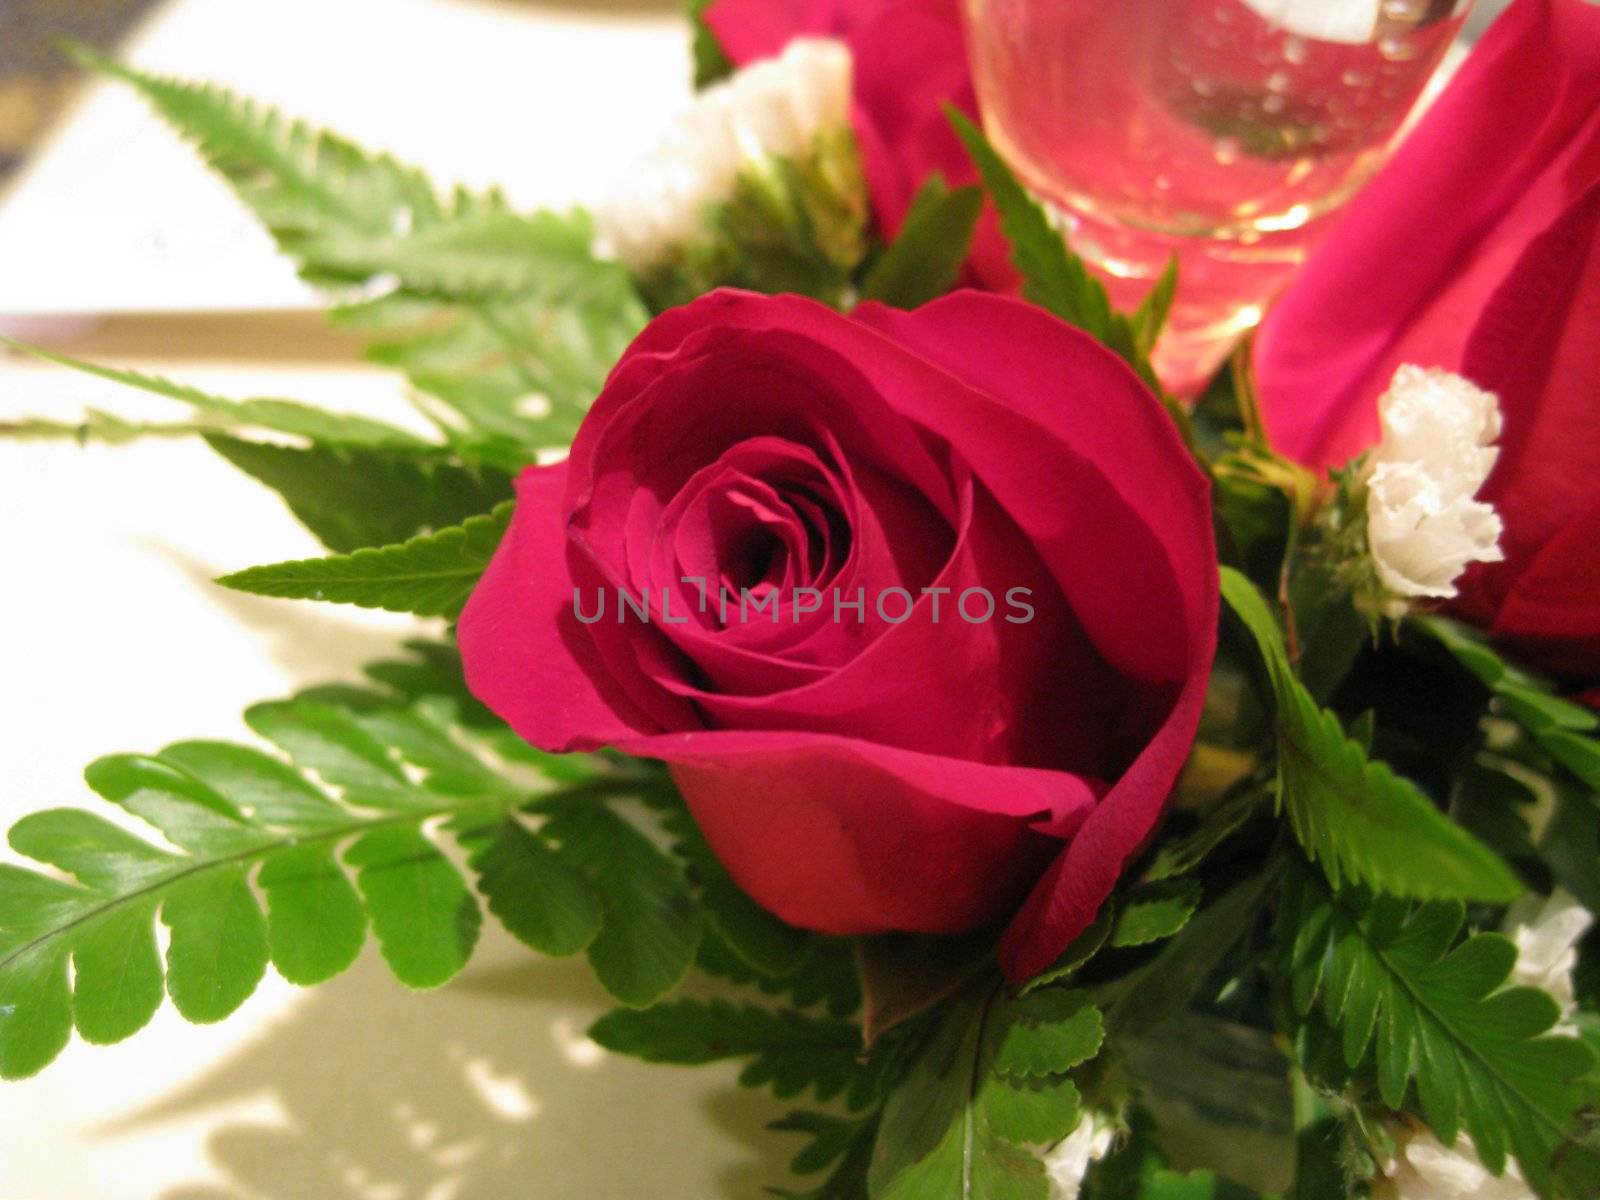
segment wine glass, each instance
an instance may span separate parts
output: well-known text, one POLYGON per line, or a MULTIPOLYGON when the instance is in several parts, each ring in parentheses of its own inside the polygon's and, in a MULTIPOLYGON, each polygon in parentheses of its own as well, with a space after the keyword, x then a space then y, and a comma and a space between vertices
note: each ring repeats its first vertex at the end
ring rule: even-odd
POLYGON ((1334 213, 1376 171, 1466 17, 1471 0, 965 0, 968 46, 984 124, 993 142, 1125 308, 1138 303, 1175 254, 1180 269, 1179 295, 1153 362, 1164 384, 1180 396, 1196 393, 1298 268, 1334 213))

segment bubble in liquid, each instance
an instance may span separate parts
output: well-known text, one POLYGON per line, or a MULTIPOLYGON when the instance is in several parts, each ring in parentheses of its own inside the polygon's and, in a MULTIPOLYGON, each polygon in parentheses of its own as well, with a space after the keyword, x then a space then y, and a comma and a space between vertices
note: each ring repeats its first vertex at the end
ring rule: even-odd
POLYGON ((1354 88, 1362 88, 1370 85, 1373 80, 1371 74, 1358 69, 1350 69, 1342 74, 1342 81, 1346 86, 1354 88))
POLYGON ((1380 55, 1387 61, 1396 62, 1408 61, 1416 56, 1417 48, 1408 37, 1389 35, 1380 39, 1378 45, 1380 55))
POLYGON ((1430 7, 1428 0, 1384 0, 1381 11, 1385 17, 1397 22, 1415 22, 1426 16, 1430 7))
POLYGON ((1282 94, 1269 94, 1263 98, 1261 107, 1264 112, 1270 115, 1278 115, 1285 111, 1287 104, 1287 100, 1282 94))
POLYGON ((1281 95, 1289 90, 1293 79, 1287 71, 1276 71, 1266 79, 1266 87, 1270 92, 1281 95))
POLYGON ((1285 39, 1282 51, 1283 59, 1293 65, 1302 65, 1306 62, 1308 54, 1308 47, 1305 39, 1297 36, 1290 36, 1285 39))
POLYGON ((1214 144, 1214 157, 1219 164, 1230 165, 1238 161, 1242 148, 1240 141, 1233 137, 1223 137, 1216 140, 1214 144))

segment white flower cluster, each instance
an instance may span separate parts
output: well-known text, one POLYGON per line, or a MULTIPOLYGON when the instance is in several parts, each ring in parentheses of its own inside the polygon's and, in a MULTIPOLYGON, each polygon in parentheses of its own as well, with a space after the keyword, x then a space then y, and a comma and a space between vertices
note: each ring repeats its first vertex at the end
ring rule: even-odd
MULTIPOLYGON (((1514 1162, 1509 1163, 1503 1176, 1496 1178, 1483 1165, 1469 1136, 1461 1134, 1453 1147, 1445 1147, 1431 1132, 1401 1132, 1396 1156, 1373 1187, 1373 1200, 1538 1200, 1514 1162)), ((1511 980, 1514 985, 1544 988, 1570 1013, 1576 1008, 1571 973, 1576 961, 1576 945, 1593 922, 1593 916, 1570 895, 1559 889, 1550 897, 1528 896, 1514 905, 1506 920, 1506 931, 1519 949, 1511 980)))
POLYGON ((1496 398, 1463 378, 1444 371, 1402 365, 1380 404, 1383 436, 1371 459, 1367 478, 1369 542, 1379 580, 1390 596, 1389 615, 1400 616, 1408 598, 1449 599, 1457 594, 1456 581, 1470 563, 1501 561, 1499 545, 1502 523, 1492 506, 1475 499, 1499 456, 1494 444, 1502 425, 1496 398))
POLYGON ((1105 1156, 1111 1150, 1117 1132, 1110 1123, 1093 1113, 1086 1113, 1069 1136, 1042 1155, 1050 1185, 1050 1200, 1077 1200, 1085 1178, 1092 1164, 1105 1156))
POLYGON ((776 58, 748 65, 730 78, 701 92, 652 155, 637 165, 595 213, 599 250, 637 270, 655 265, 673 249, 694 239, 700 232, 706 208, 730 197, 740 171, 776 156, 796 156, 808 150, 819 134, 848 125, 853 68, 850 50, 841 42, 829 39, 796 39, 776 58))
POLYGON ((1543 989, 1554 997, 1569 1017, 1577 1007, 1572 974, 1577 962, 1577 945, 1593 923, 1594 917, 1577 899, 1558 887, 1548 899, 1531 893, 1517 902, 1507 915, 1506 931, 1517 947, 1518 957, 1511 980, 1518 985, 1543 989))
POLYGON ((1420 1132, 1404 1139, 1384 1177, 1375 1184, 1372 1192, 1373 1200, 1537 1200, 1536 1195, 1513 1163, 1508 1164, 1505 1174, 1497 1179, 1482 1165, 1469 1137, 1461 1134, 1453 1147, 1444 1147, 1432 1133, 1420 1132))

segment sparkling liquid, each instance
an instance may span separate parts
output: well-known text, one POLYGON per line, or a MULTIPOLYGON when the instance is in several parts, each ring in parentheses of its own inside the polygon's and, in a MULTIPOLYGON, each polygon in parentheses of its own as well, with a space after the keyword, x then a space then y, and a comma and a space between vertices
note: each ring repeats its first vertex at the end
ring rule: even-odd
POLYGON ((1302 20, 1307 0, 966 0, 969 49, 987 132, 1030 189, 1053 209, 1076 248, 1105 278, 1119 307, 1135 306, 1175 253, 1181 270, 1178 297, 1155 364, 1166 386, 1181 395, 1195 392, 1298 268, 1334 212, 1375 171, 1465 18, 1466 3, 1442 0, 1371 0, 1370 24, 1362 0, 1308 0, 1311 6, 1345 6, 1351 11, 1340 29, 1323 7, 1302 20))

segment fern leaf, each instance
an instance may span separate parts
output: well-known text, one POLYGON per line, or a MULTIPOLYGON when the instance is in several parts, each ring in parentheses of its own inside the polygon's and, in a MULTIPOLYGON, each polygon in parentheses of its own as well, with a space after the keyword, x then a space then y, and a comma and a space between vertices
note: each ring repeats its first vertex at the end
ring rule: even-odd
POLYGON ((55 809, 24 817, 10 831, 11 848, 55 873, 0 863, 0 1078, 20 1078, 40 1070, 61 1051, 74 1027, 87 1042, 109 1043, 131 1036, 146 1024, 166 995, 191 1022, 227 1017, 254 991, 269 964, 295 984, 321 983, 351 965, 371 929, 396 979, 412 987, 437 987, 459 972, 472 952, 483 919, 472 888, 439 842, 443 834, 460 838, 479 892, 514 935, 546 953, 563 954, 590 948, 602 976, 626 1003, 649 1004, 680 978, 694 952, 700 917, 678 867, 606 803, 638 792, 645 777, 637 770, 582 757, 560 762, 543 786, 506 774, 486 749, 500 725, 461 723, 459 664, 448 649, 425 645, 418 660, 381 664, 372 674, 404 685, 398 690, 328 688, 250 709, 246 721, 284 754, 216 741, 179 742, 154 755, 109 755, 86 769, 89 787, 161 836, 161 844, 80 809, 55 809), (159 919, 170 935, 163 963, 154 930, 159 919), (525 810, 548 817, 542 826, 521 822, 525 810))
POLYGON ((1277 795, 1301 846, 1319 862, 1334 888, 1348 880, 1399 896, 1508 902, 1522 892, 1521 882, 1496 854, 1440 811, 1412 783, 1395 775, 1385 764, 1369 760, 1361 744, 1346 735, 1336 716, 1316 703, 1293 673, 1281 633, 1260 593, 1243 575, 1226 567, 1222 571, 1223 596, 1254 637, 1266 667, 1276 705, 1277 795))
MULTIPOLYGON (((845 1092, 863 1071, 860 1031, 853 1023, 729 1001, 680 999, 639 1010, 617 1010, 603 1016, 591 1027, 590 1036, 604 1047, 652 1062, 696 1065, 729 1059, 750 1059, 739 1079, 745 1087, 769 1086, 779 1098, 789 1099, 809 1090, 822 1102, 845 1092)), ((867 1089, 857 1100, 871 1101, 872 1089, 867 1089)))
POLYGON ((1303 1016, 1317 1010, 1338 1032, 1344 1063, 1353 1069, 1372 1053, 1380 1092, 1390 1108, 1403 1108, 1412 1088, 1422 1114, 1446 1145, 1467 1131, 1487 1169, 1500 1175, 1510 1155, 1541 1193, 1575 1197, 1592 1195, 1600 1177, 1600 1154, 1581 1137, 1580 1112, 1600 1100, 1593 1078, 1594 1054, 1576 1038, 1551 1034, 1561 1013, 1552 997, 1536 989, 1506 986, 1517 953, 1507 938, 1481 933, 1458 940, 1465 913, 1459 903, 1439 900, 1415 906, 1399 899, 1333 891, 1308 866, 1291 867, 1279 923, 1283 967, 1296 1011, 1303 1016))
POLYGON ((35 419, 0 427, 0 433, 15 437, 70 436, 119 443, 141 436, 170 436, 224 429, 254 429, 301 437, 323 445, 416 450, 438 450, 422 439, 398 427, 362 416, 334 413, 289 400, 262 398, 238 400, 222 397, 161 376, 111 367, 44 350, 0 336, 0 345, 64 367, 124 386, 185 404, 206 418, 199 423, 151 426, 134 424, 92 409, 77 426, 35 419))
POLYGON ((510 521, 511 504, 499 506, 494 513, 389 546, 359 549, 349 555, 292 561, 252 568, 221 577, 217 582, 239 591, 282 598, 312 599, 426 616, 457 616, 484 572, 510 521))
POLYGON ((590 225, 582 215, 517 214, 497 194, 440 196, 421 172, 211 85, 159 77, 87 56, 91 64, 136 88, 236 190, 310 281, 348 293, 361 287, 381 293, 341 312, 342 322, 375 336, 374 359, 398 367, 438 405, 423 408, 462 454, 511 469, 527 464, 539 449, 565 444, 623 348, 648 317, 624 268, 593 256, 590 225))

